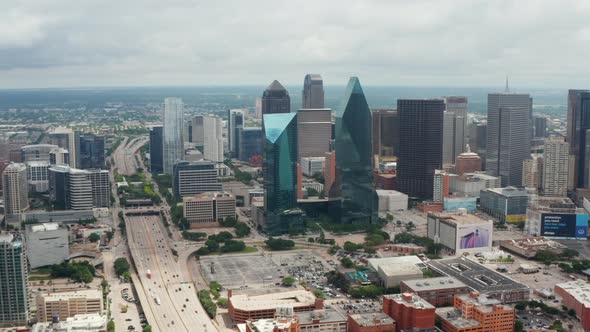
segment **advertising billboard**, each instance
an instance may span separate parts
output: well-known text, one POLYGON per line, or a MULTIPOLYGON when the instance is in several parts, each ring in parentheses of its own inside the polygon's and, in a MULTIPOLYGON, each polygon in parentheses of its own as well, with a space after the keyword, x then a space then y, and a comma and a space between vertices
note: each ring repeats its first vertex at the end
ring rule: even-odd
POLYGON ((491 232, 490 228, 482 225, 470 225, 470 226, 459 228, 457 231, 458 249, 469 249, 487 247, 491 246, 491 232))
POLYGON ((586 238, 588 235, 588 214, 561 214, 543 213, 541 216, 541 236, 572 238, 586 238))

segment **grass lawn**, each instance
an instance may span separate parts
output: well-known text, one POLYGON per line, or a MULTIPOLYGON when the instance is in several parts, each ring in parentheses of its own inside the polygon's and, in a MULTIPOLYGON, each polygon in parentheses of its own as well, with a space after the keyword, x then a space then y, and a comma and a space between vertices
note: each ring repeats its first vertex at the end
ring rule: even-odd
POLYGON ((40 268, 31 270, 30 274, 50 274, 51 272, 51 268, 49 267, 42 267, 40 268))
POLYGON ((257 252, 258 250, 258 249, 254 247, 246 246, 244 250, 240 251, 223 253, 219 252, 215 252, 207 254, 207 256, 214 255, 233 254, 252 253, 257 252))
POLYGON ((51 280, 51 277, 48 275, 32 275, 34 276, 29 276, 29 281, 42 281, 51 280))

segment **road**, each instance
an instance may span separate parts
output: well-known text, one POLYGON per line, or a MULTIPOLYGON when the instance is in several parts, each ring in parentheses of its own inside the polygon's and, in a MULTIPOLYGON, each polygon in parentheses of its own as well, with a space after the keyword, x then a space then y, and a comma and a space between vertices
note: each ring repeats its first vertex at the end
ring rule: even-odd
POLYGON ((146 137, 138 137, 130 140, 126 136, 113 154, 113 159, 117 170, 119 174, 124 175, 131 175, 136 173, 136 170, 139 166, 136 159, 136 154, 139 149, 150 140, 146 137))
POLYGON ((156 317, 152 325, 157 325, 159 331, 219 331, 206 314, 197 298, 195 287, 184 265, 187 261, 176 262, 169 247, 166 233, 159 216, 136 216, 127 218, 127 231, 130 250, 138 270, 140 284, 135 287, 141 287, 148 298, 142 306, 149 306, 156 317), (150 280, 146 275, 148 268, 152 275, 150 280), (160 300, 160 304, 156 304, 156 298, 160 300))

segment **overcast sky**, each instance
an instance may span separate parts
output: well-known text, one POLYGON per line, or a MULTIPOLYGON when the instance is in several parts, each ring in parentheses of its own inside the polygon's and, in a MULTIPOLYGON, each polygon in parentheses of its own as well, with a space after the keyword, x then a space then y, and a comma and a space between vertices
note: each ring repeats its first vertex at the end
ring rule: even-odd
POLYGON ((559 0, 502 1, 440 0, 429 1, 389 0, 371 1, 327 0, 291 1, 241 0, 27 0, 19 1, 0 0, 0 88, 171 85, 265 85, 276 79, 287 85, 301 84, 307 72, 321 73, 327 84, 345 85, 349 76, 359 76, 364 85, 433 86, 501 86, 508 72, 512 86, 570 88, 590 88, 590 0, 571 1, 559 0))

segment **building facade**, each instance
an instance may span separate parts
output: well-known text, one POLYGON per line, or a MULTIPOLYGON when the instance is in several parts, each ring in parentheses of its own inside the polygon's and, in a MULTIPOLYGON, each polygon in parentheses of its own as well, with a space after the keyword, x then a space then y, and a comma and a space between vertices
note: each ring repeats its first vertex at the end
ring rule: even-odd
POLYGON ((21 234, 15 233, 5 233, 0 235, 0 326, 10 327, 27 325, 30 318, 29 281, 29 273, 25 242, 21 234))
POLYGON ((297 113, 298 145, 298 159, 300 160, 305 157, 323 157, 325 153, 330 151, 331 131, 331 110, 328 108, 323 108, 321 109, 300 109, 297 113))
POLYGON ((29 191, 27 179, 27 169, 25 165, 21 163, 10 163, 4 170, 2 174, 2 182, 4 205, 4 212, 6 216, 10 216, 17 215, 29 209, 28 195, 29 191))
POLYGON ((60 292, 48 293, 41 293, 36 297, 37 313, 37 321, 44 322, 52 321, 54 316, 57 315, 61 321, 77 315, 85 314, 102 313, 103 302, 101 292, 97 290, 81 290, 77 291, 60 292))
POLYGON ((190 224, 191 228, 196 228, 210 226, 218 226, 218 221, 231 217, 235 218, 236 214, 235 210, 236 206, 236 201, 234 196, 227 193, 211 192, 183 198, 183 208, 184 216, 190 224))
POLYGON ((172 174, 174 164, 183 159, 184 153, 184 139, 183 135, 184 127, 184 108, 182 100, 179 98, 169 97, 164 100, 163 129, 163 172, 166 174, 172 174))
POLYGON ((149 128, 150 166, 150 171, 154 174, 159 174, 163 172, 163 126, 153 126, 149 128))
POLYGON ((491 250, 492 244, 492 240, 493 224, 492 220, 485 220, 474 215, 463 212, 429 213, 427 217, 427 236, 435 242, 442 245, 453 253, 458 255, 465 253, 474 253, 491 250))
POLYGON ((545 196, 564 197, 567 195, 569 151, 569 143, 565 142, 564 137, 551 136, 545 139, 544 149, 542 186, 543 192, 545 196))
POLYGON ((79 148, 80 162, 79 168, 84 169, 106 169, 105 158, 105 137, 92 134, 84 134, 79 137, 80 150, 79 148))
POLYGON ((47 192, 49 187, 48 178, 48 169, 50 165, 48 161, 31 161, 26 163, 27 171, 27 179, 29 187, 29 192, 47 192))
POLYGON ((204 144, 204 137, 203 116, 201 115, 196 115, 191 119, 192 141, 196 146, 203 146, 204 144))
POLYGON ((55 210, 86 210, 94 208, 99 208, 110 207, 110 194, 111 192, 109 174, 107 170, 101 170, 97 169, 85 170, 76 169, 63 165, 55 165, 50 167, 48 171, 49 183, 49 196, 55 210))
POLYGON ((383 298, 383 312, 394 319, 396 323, 396 332, 414 329, 430 329, 435 327, 435 307, 415 294, 407 293, 402 294, 384 295, 383 298))
POLYGON ((33 161, 42 161, 49 162, 50 156, 50 151, 58 147, 56 145, 48 144, 35 144, 33 145, 26 145, 21 147, 21 160, 25 163, 33 161))
POLYGON ((590 188, 590 155, 586 155, 590 148, 590 120, 590 90, 568 90, 568 97, 567 132, 567 142, 569 143, 570 165, 570 181, 569 185, 570 189, 583 188, 590 188))
POLYGON ((58 147, 51 150, 49 154, 49 163, 52 165, 69 165, 70 162, 69 157, 69 153, 67 149, 61 148, 58 147))
POLYGON ((228 136, 228 145, 230 156, 233 158, 238 158, 239 156, 240 139, 238 131, 244 127, 245 121, 245 111, 240 109, 229 109, 228 112, 228 121, 227 125, 228 131, 227 138, 228 136))
POLYGON ((521 222, 526 220, 526 214, 529 198, 529 194, 524 190, 513 187, 508 187, 504 188, 492 188, 480 191, 480 209, 503 222, 521 222))
POLYGON ((324 108, 324 94, 323 81, 322 77, 318 74, 307 74, 304 80, 304 84, 302 94, 302 108, 307 109, 319 109, 324 108))
POLYGON ((79 133, 76 131, 74 131, 70 128, 58 127, 53 129, 49 134, 50 141, 52 145, 56 145, 61 148, 68 150, 69 154, 70 167, 77 167, 80 161, 79 154, 79 133))
POLYGON ((204 159, 213 162, 223 162, 224 158, 223 137, 223 124, 221 118, 217 116, 206 116, 203 118, 204 136, 204 144, 203 148, 204 154, 204 159))
POLYGON ((285 88, 275 79, 266 89, 263 93, 261 106, 263 115, 268 114, 286 113, 290 113, 290 98, 289 94, 285 88))
POLYGON ((468 173, 472 173, 482 171, 482 161, 480 156, 476 153, 468 151, 458 155, 455 160, 455 170, 456 174, 461 175, 468 173))
POLYGON ((255 156, 262 156, 263 150, 263 131, 261 127, 245 127, 247 128, 238 129, 239 145, 239 152, 238 159, 242 161, 250 161, 251 158, 255 156))
POLYGON ((399 151, 399 129, 399 115, 397 110, 391 109, 376 109, 371 112, 372 116, 372 133, 373 155, 390 158, 397 156, 399 151))
POLYGON ((216 192, 222 190, 222 185, 219 181, 217 175, 217 171, 214 163, 206 162, 193 162, 181 161, 174 165, 173 172, 173 188, 175 196, 179 198, 185 196, 189 196, 206 192, 216 192))

